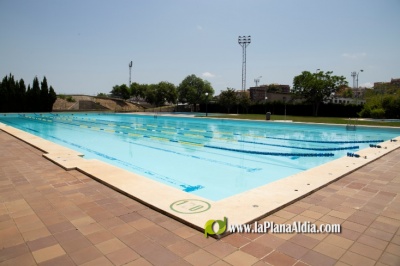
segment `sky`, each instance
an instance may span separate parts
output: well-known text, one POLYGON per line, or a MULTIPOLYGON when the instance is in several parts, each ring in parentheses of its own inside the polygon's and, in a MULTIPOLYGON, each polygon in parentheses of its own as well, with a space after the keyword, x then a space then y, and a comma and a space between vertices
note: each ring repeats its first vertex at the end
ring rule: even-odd
POLYGON ((181 0, 117 0, 113 1, 93 0, 0 0, 0 79, 9 74, 30 84, 36 75, 41 81, 44 75, 57 93, 94 95, 111 92, 113 85, 129 84, 129 62, 133 62, 131 82, 149 84, 167 81, 177 85, 187 76, 193 74, 210 82, 217 94, 227 88, 242 89, 242 48, 238 43, 238 36, 251 36, 251 42, 247 48, 247 77, 246 87, 255 86, 254 79, 261 77, 258 85, 274 83, 292 85, 294 77, 305 71, 333 71, 334 75, 345 76, 351 87, 353 83, 351 72, 359 72, 359 86, 370 86, 374 83, 400 77, 400 0, 394 0, 181 0))

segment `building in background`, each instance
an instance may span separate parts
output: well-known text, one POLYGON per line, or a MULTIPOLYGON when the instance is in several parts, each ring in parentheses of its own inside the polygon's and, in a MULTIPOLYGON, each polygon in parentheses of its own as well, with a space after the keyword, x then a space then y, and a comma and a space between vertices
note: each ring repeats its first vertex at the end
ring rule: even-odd
POLYGON ((375 82, 374 85, 374 89, 380 89, 389 87, 396 88, 400 89, 400 78, 394 79, 392 78, 390 82, 375 82))
POLYGON ((290 86, 288 85, 275 84, 272 84, 268 85, 261 85, 257 87, 250 87, 249 90, 250 98, 252 102, 264 102, 267 96, 267 100, 271 102, 276 101, 290 101, 293 97, 291 93, 290 92, 290 86))

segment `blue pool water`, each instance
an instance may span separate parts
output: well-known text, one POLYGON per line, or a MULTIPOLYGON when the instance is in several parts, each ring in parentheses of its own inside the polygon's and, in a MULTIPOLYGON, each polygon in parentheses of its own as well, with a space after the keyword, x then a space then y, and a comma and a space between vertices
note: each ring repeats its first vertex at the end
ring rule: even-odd
POLYGON ((212 200, 219 200, 320 165, 337 158, 345 156, 349 152, 354 153, 368 146, 399 136, 400 128, 390 128, 357 127, 356 131, 347 131, 345 126, 297 124, 293 123, 267 123, 263 121, 237 121, 217 119, 211 119, 115 114, 78 114, 26 114, 0 115, 0 122, 20 129, 80 152, 87 158, 95 158, 193 194, 212 200))

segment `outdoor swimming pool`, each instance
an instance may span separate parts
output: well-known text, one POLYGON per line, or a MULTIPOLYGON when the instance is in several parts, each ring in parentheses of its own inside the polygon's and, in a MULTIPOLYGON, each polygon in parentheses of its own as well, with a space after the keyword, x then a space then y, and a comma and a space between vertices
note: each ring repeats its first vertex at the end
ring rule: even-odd
POLYGON ((9 114, 0 116, 1 122, 80 152, 88 159, 95 158, 190 193, 215 201, 223 199, 306 170, 344 156, 349 152, 355 153, 359 150, 400 135, 400 128, 383 128, 359 127, 355 130, 346 130, 346 126, 342 126, 288 123, 279 123, 260 121, 243 121, 219 119, 186 118, 182 117, 116 114, 105 114, 61 113, 59 114, 9 114))

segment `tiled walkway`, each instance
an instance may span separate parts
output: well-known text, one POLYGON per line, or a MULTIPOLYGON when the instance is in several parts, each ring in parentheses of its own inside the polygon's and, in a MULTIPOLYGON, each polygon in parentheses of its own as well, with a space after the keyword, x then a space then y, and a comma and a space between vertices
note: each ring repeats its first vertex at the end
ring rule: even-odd
POLYGON ((41 152, 5 133, 0 130, 0 265, 209 265, 396 265, 400 265, 400 149, 395 151, 260 221, 273 221, 277 223, 291 223, 295 221, 309 221, 313 223, 342 223, 342 234, 233 234, 218 241, 212 238, 205 238, 203 233, 197 231, 151 209, 107 187, 76 171, 65 171, 41 156, 41 152))

